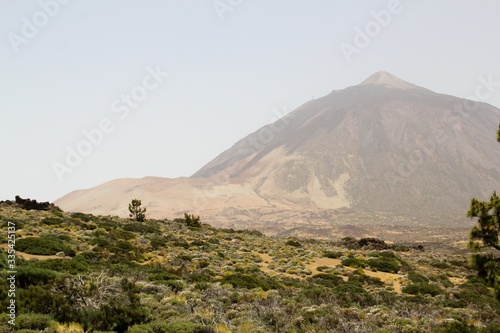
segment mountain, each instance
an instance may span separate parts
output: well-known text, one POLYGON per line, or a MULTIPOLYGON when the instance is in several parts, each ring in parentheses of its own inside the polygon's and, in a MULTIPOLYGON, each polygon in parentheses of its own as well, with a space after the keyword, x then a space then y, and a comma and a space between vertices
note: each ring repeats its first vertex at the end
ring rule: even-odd
POLYGON ((202 215, 207 222, 221 226, 240 228, 257 227, 270 233, 284 233, 294 230, 298 233, 323 235, 319 226, 348 225, 352 233, 363 224, 359 236, 369 234, 371 224, 386 224, 417 223, 439 224, 462 220, 471 197, 485 198, 500 185, 500 148, 494 137, 500 115, 500 110, 490 105, 436 93, 402 80, 386 72, 377 72, 358 85, 334 91, 323 97, 308 102, 279 120, 260 129, 239 141, 188 178, 171 179, 155 178, 113 180, 92 189, 73 192, 55 202, 61 209, 72 211, 79 210, 92 213, 125 215, 128 203, 133 197, 141 198, 151 216, 170 217, 189 211, 202 215))

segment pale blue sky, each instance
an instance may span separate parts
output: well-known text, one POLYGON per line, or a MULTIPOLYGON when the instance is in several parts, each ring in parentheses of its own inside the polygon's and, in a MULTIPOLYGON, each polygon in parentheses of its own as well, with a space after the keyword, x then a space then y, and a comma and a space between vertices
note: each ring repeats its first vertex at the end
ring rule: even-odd
MULTIPOLYGON (((384 69, 403 79, 435 91, 462 97, 472 96, 481 76, 500 82, 500 1, 418 0, 384 1, 282 0, 196 0, 188 1, 74 0, 62 5, 55 0, 27 1, 2 0, 0 4, 0 107, 2 114, 0 125, 0 149, 2 153, 0 180, 0 199, 9 199, 17 195, 51 201, 75 189, 91 187, 115 178, 153 176, 170 177, 189 176, 218 154, 249 133, 274 120, 276 111, 289 112, 312 98, 359 83, 374 72, 384 69), (105 117, 115 126, 81 163, 59 179, 53 169, 53 162, 64 164, 68 146, 75 149, 85 138, 81 131, 96 128, 105 117), (123 95, 139 88, 148 73, 147 68, 169 72, 168 76, 156 85, 124 120, 112 111, 112 104, 123 95), (373 29, 370 43, 347 61, 339 47, 342 42, 354 45, 356 28, 374 27, 372 11, 378 11, 397 8, 379 32, 373 29), (231 5, 231 11, 217 12, 213 3, 231 5), (28 30, 26 23, 39 25, 37 33, 28 30)), ((485 101, 500 107, 500 86, 485 101)))

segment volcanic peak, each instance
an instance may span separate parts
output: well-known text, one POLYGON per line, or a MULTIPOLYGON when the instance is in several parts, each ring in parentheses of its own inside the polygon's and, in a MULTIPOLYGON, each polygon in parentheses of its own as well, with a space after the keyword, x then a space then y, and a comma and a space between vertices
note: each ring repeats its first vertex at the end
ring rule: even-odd
POLYGON ((378 71, 359 84, 362 85, 367 85, 371 84, 378 85, 382 85, 390 88, 403 89, 410 89, 419 88, 415 85, 401 79, 387 72, 383 71, 378 71))

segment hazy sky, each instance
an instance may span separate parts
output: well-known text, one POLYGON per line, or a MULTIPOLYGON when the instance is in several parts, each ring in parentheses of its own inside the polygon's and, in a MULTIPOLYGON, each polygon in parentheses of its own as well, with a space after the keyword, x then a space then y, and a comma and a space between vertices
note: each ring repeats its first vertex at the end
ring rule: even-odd
POLYGON ((403 79, 435 91, 462 97, 474 96, 478 86, 481 98, 492 105, 500 107, 500 1, 424 1, 250 0, 187 0, 183 1, 77 0, 2 1, 0 5, 0 107, 2 114, 0 125, 0 199, 11 199, 16 195, 51 201, 75 189, 91 187, 115 178, 152 176, 169 177, 189 176, 221 152, 243 137, 315 97, 320 97, 334 90, 357 84, 376 71, 385 70, 403 79), (491 82, 485 87, 481 79, 491 82))

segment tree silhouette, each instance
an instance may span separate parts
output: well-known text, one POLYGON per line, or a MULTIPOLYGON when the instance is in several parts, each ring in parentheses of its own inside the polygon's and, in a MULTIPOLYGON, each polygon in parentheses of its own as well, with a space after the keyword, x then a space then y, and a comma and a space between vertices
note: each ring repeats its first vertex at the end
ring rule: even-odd
MULTIPOLYGON (((500 301, 500 245, 499 241, 500 225, 500 199, 495 190, 491 196, 489 202, 485 201, 480 201, 474 198, 471 201, 467 216, 472 219, 477 218, 477 225, 473 227, 470 233, 470 241, 468 246, 474 253, 471 257, 472 266, 478 271, 478 276, 483 279, 487 284, 495 289, 496 296, 500 301)), ((500 125, 497 134, 497 141, 500 141, 500 125)))
POLYGON ((133 199, 129 205, 128 207, 130 214, 129 213, 130 218, 135 220, 138 222, 144 222, 145 218, 145 216, 146 208, 141 208, 142 203, 141 200, 135 199, 133 199))

